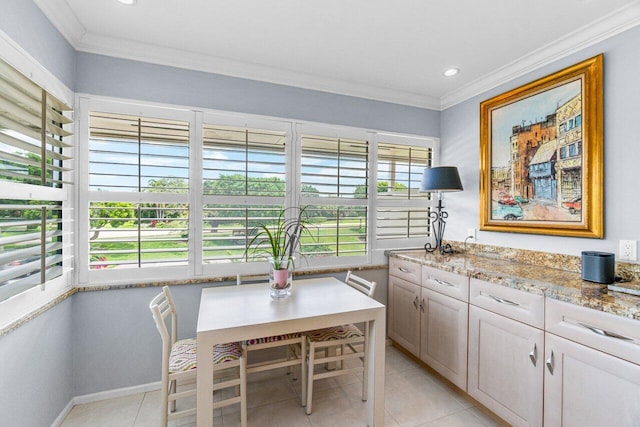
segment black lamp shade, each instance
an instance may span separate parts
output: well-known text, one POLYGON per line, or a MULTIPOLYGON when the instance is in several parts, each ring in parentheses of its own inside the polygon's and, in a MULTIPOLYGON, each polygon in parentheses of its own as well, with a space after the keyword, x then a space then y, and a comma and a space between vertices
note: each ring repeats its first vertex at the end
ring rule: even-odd
POLYGON ((462 191, 463 189, 457 168, 452 166, 443 166, 439 167, 425 168, 423 174, 420 191, 425 192, 447 192, 462 191))

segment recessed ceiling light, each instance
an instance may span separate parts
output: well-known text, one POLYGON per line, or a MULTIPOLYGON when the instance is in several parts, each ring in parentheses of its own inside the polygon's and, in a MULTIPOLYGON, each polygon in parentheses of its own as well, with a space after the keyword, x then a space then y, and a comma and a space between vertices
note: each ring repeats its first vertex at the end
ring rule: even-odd
POLYGON ((452 67, 445 70, 444 69, 443 75, 446 77, 451 77, 457 75, 460 71, 460 69, 456 67, 452 67))
POLYGON ((137 0, 116 0, 120 3, 124 5, 131 6, 136 4, 137 0))

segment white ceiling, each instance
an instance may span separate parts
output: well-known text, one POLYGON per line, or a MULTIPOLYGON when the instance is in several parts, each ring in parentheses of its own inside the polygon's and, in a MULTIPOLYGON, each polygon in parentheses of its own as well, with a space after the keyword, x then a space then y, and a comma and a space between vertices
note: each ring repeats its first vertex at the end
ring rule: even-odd
POLYGON ((445 108, 575 51, 625 30, 640 23, 640 1, 620 0, 277 0, 138 0, 136 6, 124 6, 113 0, 34 0, 38 6, 77 50, 361 97, 437 109, 445 108), (446 79, 441 72, 451 66, 460 67, 460 75, 446 79))

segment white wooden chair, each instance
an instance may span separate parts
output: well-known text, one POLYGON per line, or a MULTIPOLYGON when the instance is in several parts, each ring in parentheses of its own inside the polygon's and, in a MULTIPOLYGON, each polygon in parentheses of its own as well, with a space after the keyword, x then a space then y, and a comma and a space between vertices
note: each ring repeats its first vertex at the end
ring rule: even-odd
MULTIPOLYGON (((309 331, 305 332, 308 348, 308 364, 307 397, 306 413, 311 415, 312 409, 313 383, 316 380, 354 373, 362 373, 363 380, 362 391, 362 400, 367 401, 368 373, 368 323, 365 323, 365 330, 364 334, 357 326, 352 324, 309 331), (315 365, 334 364, 336 369, 315 373, 315 365), (363 363, 355 367, 347 368, 343 362, 358 358, 363 363), (318 358, 317 350, 324 350, 318 358)), ((347 284, 370 297, 375 293, 376 282, 367 280, 353 274, 349 271, 345 280, 347 284)))
MULTIPOLYGON (((252 363, 247 365, 247 373, 249 374, 286 367, 288 368, 288 373, 292 374, 293 379, 297 379, 297 375, 296 370, 299 369, 301 381, 301 402, 302 406, 306 406, 306 394, 307 390, 306 379, 306 336, 301 333, 293 333, 289 334, 251 339, 246 341, 246 349, 248 353, 252 351, 281 347, 285 349, 286 355, 285 359, 280 358, 273 360, 269 360, 252 363)), ((267 283, 269 279, 269 274, 253 275, 245 275, 237 274, 237 286, 254 283, 267 283)))
MULTIPOLYGON (((153 298, 149 306, 162 340, 162 367, 161 426, 167 427, 168 421, 196 414, 196 407, 176 411, 176 401, 182 399, 196 395, 195 386, 185 391, 177 392, 177 382, 195 384, 196 374, 196 362, 197 344, 194 338, 177 340, 177 315, 174 301, 168 287, 165 286, 160 294, 153 298), (166 319, 171 316, 171 327, 167 328, 166 319)), ((213 350, 214 364, 214 392, 233 387, 233 397, 214 402, 214 409, 240 403, 241 426, 246 427, 247 420, 246 385, 246 352, 242 343, 228 343, 215 346, 213 350), (219 378, 216 373, 224 374, 223 378, 216 382, 219 378)))

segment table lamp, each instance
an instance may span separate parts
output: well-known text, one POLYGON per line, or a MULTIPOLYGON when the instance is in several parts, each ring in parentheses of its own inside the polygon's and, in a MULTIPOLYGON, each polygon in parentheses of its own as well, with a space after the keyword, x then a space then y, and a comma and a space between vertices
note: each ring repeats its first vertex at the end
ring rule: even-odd
POLYGON ((435 237, 435 247, 428 241, 424 247, 426 252, 433 252, 437 250, 442 254, 454 252, 449 244, 443 245, 443 237, 446 224, 447 212, 443 210, 442 201, 442 193, 447 192, 462 191, 463 189, 458 172, 457 168, 452 166, 441 166, 437 167, 425 168, 423 174, 420 190, 422 192, 433 192, 437 193, 438 203, 436 207, 437 211, 430 211, 429 215, 433 232, 435 237))

